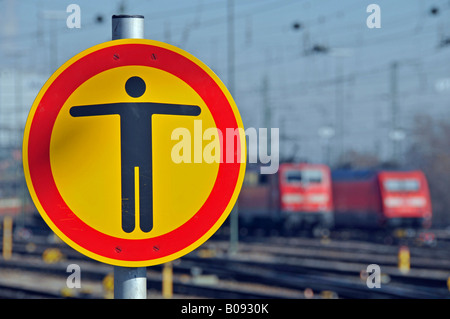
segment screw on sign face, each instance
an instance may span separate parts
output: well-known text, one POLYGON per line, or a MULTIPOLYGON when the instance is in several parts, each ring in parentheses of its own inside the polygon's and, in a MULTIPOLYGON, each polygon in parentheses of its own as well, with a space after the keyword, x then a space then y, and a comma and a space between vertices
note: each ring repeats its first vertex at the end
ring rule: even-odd
POLYGON ((217 76, 199 60, 181 49, 156 41, 140 39, 122 39, 99 44, 80 53, 65 63, 53 74, 40 91, 31 108, 24 131, 23 155, 24 173, 29 191, 38 211, 49 226, 61 239, 75 249, 91 258, 117 266, 140 267, 164 263, 185 255, 205 242, 225 222, 237 199, 245 175, 245 133, 239 112, 229 92, 217 76), (212 150, 218 150, 213 154, 228 161, 175 161, 172 155, 177 145, 190 145, 183 149, 183 155, 197 155, 198 145, 202 156, 212 156, 212 150), (186 136, 194 136, 193 143, 181 144, 186 136), (203 148, 201 140, 210 140, 203 148), (179 130, 187 134, 178 136, 179 130), (217 132, 211 136, 205 132, 217 132), (218 134, 229 131, 233 134, 218 134))
MULTIPOLYGON (((126 232, 132 232, 135 228, 135 214, 139 214, 140 228, 143 232, 150 232, 153 227, 153 201, 152 178, 152 137, 151 116, 156 114, 196 116, 201 113, 199 106, 139 102, 132 103, 119 103, 75 106, 70 109, 70 114, 75 117, 110 115, 115 114, 120 115, 121 149, 122 208, 122 229, 126 232)), ((146 85, 144 80, 136 75, 129 78, 125 84, 125 90, 130 97, 137 98, 142 96, 146 90, 146 85)))

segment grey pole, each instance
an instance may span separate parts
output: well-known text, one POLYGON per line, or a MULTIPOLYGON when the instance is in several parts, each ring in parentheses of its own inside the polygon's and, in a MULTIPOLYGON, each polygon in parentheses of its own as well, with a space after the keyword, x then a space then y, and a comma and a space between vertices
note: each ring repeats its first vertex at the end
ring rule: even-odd
POLYGON ((122 267, 114 266, 114 299, 147 299, 147 286, 146 271, 146 267, 122 267))
POLYGON ((144 38, 144 16, 140 15, 112 15, 112 40, 132 38, 144 38))
MULTIPOLYGON (((114 266, 114 299, 147 299, 147 288, 146 267, 122 267, 114 266)), ((144 17, 141 15, 112 15, 112 40, 131 38, 144 38, 144 17)))
MULTIPOLYGON (((235 42, 234 35, 234 0, 228 0, 227 9, 227 16, 228 14, 227 22, 228 48, 227 52, 228 58, 228 72, 227 77, 228 85, 228 89, 231 95, 234 96, 235 64, 234 60, 235 50, 234 46, 235 42)), ((237 253, 238 249, 239 239, 239 226, 238 205, 237 201, 230 214, 230 241, 229 254, 233 254, 237 253)))

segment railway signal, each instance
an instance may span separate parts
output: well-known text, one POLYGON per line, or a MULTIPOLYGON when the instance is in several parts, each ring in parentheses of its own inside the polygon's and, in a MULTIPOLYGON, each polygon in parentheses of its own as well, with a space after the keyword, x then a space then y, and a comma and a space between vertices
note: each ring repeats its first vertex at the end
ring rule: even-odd
POLYGON ((402 246, 399 248, 398 257, 398 267, 399 271, 403 274, 405 274, 409 273, 410 269, 410 251, 408 247, 406 246, 402 246))
POLYGON ((164 264, 162 274, 162 295, 164 299, 171 299, 173 296, 173 267, 172 262, 169 262, 164 264))
POLYGON ((8 216, 5 216, 3 222, 3 249, 2 253, 4 261, 5 260, 10 260, 12 257, 13 235, 13 221, 12 217, 8 216))

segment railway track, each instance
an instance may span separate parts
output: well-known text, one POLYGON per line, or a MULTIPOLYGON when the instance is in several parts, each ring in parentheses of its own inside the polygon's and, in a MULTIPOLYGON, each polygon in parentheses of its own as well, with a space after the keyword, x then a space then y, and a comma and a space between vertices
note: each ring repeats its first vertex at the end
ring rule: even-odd
MULTIPOLYGON (((343 278, 347 276, 354 278, 367 276, 366 269, 369 264, 378 264, 381 268, 383 281, 390 283, 388 286, 401 285, 407 290, 412 287, 426 291, 428 296, 422 298, 450 298, 448 283, 450 276, 450 255, 447 249, 435 247, 411 247, 411 270, 405 274, 398 269, 398 258, 399 246, 382 245, 358 241, 320 240, 308 238, 294 238, 276 237, 274 238, 247 238, 247 242, 240 243, 240 251, 249 263, 259 261, 266 264, 272 263, 270 268, 279 270, 285 273, 293 273, 317 275, 329 274, 329 276, 343 278)), ((222 250, 227 246, 227 242, 208 242, 207 244, 222 250)))
MULTIPOLYGON (((31 288, 17 281, 4 283, 0 275, 0 290, 33 291, 36 297, 41 292, 41 298, 77 297, 79 295, 64 288, 67 277, 67 266, 72 263, 77 263, 82 271, 82 280, 96 283, 101 286, 104 278, 113 272, 112 266, 96 262, 85 257, 65 246, 58 245, 64 258, 51 264, 45 263, 39 255, 47 249, 43 246, 36 247, 33 253, 22 251, 17 243, 17 250, 12 259, 7 261, 1 260, 0 265, 3 274, 8 275, 8 271, 19 270, 24 272, 23 279, 32 280, 42 282, 48 276, 59 276, 59 290, 45 285, 35 285, 31 288), (64 297, 64 291, 70 295, 64 297)), ((260 298, 302 298, 301 292, 288 289, 270 289, 266 286, 259 283, 238 283, 233 280, 220 280, 215 276, 208 277, 198 274, 193 276, 192 271, 196 266, 179 260, 175 265, 175 272, 173 282, 173 293, 179 295, 209 298, 231 298, 235 299, 260 298)), ((162 285, 161 266, 150 267, 147 273, 147 286, 154 291, 159 291, 162 285)), ((86 293, 81 297, 86 298, 91 297, 96 299, 102 296, 98 293, 93 295, 86 293)), ((12 296, 7 292, 5 296, 12 296)))
POLYGON ((368 264, 348 263, 325 260, 286 258, 282 259, 268 255, 261 255, 255 256, 248 253, 243 253, 230 259, 223 258, 216 258, 208 261, 208 267, 216 267, 220 270, 224 267, 234 269, 234 275, 243 280, 251 278, 256 281, 297 289, 315 288, 314 290, 322 291, 326 290, 336 292, 339 297, 346 298, 449 298, 450 295, 446 287, 446 281, 449 273, 441 274, 441 278, 429 278, 425 276, 418 276, 420 272, 407 275, 399 274, 397 269, 393 267, 386 269, 382 267, 384 277, 388 272, 391 279, 389 284, 383 284, 381 289, 368 289, 365 280, 361 280, 361 274, 366 268, 368 264))
POLYGON ((21 287, 18 287, 11 285, 0 284, 0 299, 29 299, 58 298, 62 298, 61 294, 44 291, 41 289, 37 289, 21 287))
MULTIPOLYGON (((285 257, 309 258, 321 260, 331 260, 369 264, 375 263, 390 266, 396 266, 398 262, 398 253, 401 246, 385 245, 354 241, 336 241, 327 239, 322 240, 299 238, 277 238, 273 239, 261 239, 248 243, 240 243, 240 249, 244 252, 251 252, 266 253, 284 258, 285 257)), ((411 263, 414 268, 421 268, 431 270, 450 270, 450 251, 446 249, 415 247, 410 247, 411 263)), ((228 243, 224 242, 221 247, 225 247, 228 243)))
MULTIPOLYGON (((447 258, 441 262, 431 262, 427 258, 417 259, 414 255, 420 252, 412 250, 412 268, 409 274, 401 274, 396 267, 395 247, 355 242, 341 242, 294 238, 281 238, 263 241, 241 243, 239 253, 230 257, 226 253, 228 242, 210 241, 192 253, 174 262, 174 294, 218 298, 304 298, 306 291, 314 291, 316 296, 347 298, 449 298, 450 294, 446 286, 446 281, 450 274, 450 267, 447 258), (381 288, 369 289, 361 275, 370 263, 379 263, 384 277, 390 278, 388 283, 383 283, 381 288)), ((57 244, 48 244, 45 240, 36 238, 33 242, 14 242, 14 260, 0 262, 0 267, 4 269, 19 269, 40 274, 46 273, 59 274, 63 283, 67 277, 66 268, 69 263, 77 263, 81 266, 83 280, 91 280, 100 284, 107 274, 112 272, 112 266, 98 263, 87 258, 65 245, 57 244), (65 259, 57 263, 48 265, 41 261, 42 254, 50 247, 59 248, 65 259)), ((148 269, 148 287, 154 290, 160 290, 162 266, 155 266, 148 269)), ((102 296, 97 293, 95 298, 102 296)))

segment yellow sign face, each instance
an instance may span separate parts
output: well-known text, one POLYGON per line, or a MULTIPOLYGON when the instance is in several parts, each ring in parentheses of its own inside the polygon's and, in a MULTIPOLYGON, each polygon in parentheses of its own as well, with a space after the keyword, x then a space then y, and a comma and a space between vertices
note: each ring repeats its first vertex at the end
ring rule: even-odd
MULTIPOLYGON (((130 66, 108 70, 88 80, 75 90, 62 108, 55 122, 50 147, 50 160, 56 184, 62 196, 78 217, 94 228, 106 234, 122 238, 139 239, 158 236, 169 232, 182 225, 194 215, 205 201, 211 191, 216 179, 219 163, 206 164, 176 163, 171 159, 172 149, 178 142, 171 140, 172 132, 181 127, 189 130, 194 137, 194 121, 191 117, 160 115, 154 115, 151 120, 154 137, 152 143, 154 156, 153 160, 154 210, 154 226, 149 235, 137 228, 128 234, 123 231, 121 225, 121 161, 120 116, 116 115, 97 117, 72 117, 68 110, 75 105, 82 105, 108 103, 130 100, 123 88, 127 79, 137 74, 148 84, 146 93, 134 102, 149 101, 165 103, 199 105, 203 112, 195 119, 203 122, 203 128, 215 127, 214 121, 204 102, 194 90, 178 78, 166 72, 157 69, 141 66, 130 66), (186 191, 192 188, 195 183, 196 192, 191 193, 186 191), (105 219, 101 212, 109 212, 109 218, 105 219), (86 160, 87 154, 95 160, 86 160), (100 101, 99 94, 105 97, 100 101)), ((193 143, 191 143, 191 154, 194 154, 193 143)))
POLYGON ((219 228, 230 212, 238 196, 245 171, 245 136, 237 107, 225 87, 213 72, 193 56, 175 47, 155 41, 130 39, 113 41, 95 46, 77 55, 57 70, 42 88, 31 109, 24 135, 24 169, 28 187, 38 210, 50 227, 69 245, 92 258, 115 265, 133 267, 154 265, 175 259, 193 250, 206 240, 219 228))

